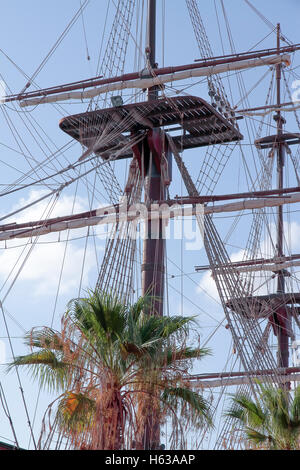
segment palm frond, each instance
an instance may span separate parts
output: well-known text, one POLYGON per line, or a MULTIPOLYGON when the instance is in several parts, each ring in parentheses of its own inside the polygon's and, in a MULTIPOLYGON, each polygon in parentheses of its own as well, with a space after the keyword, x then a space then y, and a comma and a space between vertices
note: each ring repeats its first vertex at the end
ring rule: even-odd
POLYGON ((247 396, 240 394, 233 397, 234 406, 227 412, 227 415, 235 417, 243 422, 243 423, 255 428, 264 426, 266 422, 266 415, 260 404, 253 401, 247 396))
POLYGON ((136 324, 138 321, 142 313, 147 313, 147 311, 153 303, 155 299, 154 297, 149 295, 145 295, 145 296, 140 297, 133 305, 129 307, 129 313, 128 311, 129 316, 131 316, 134 323, 136 324))
POLYGON ((90 398, 87 394, 81 393, 76 393, 67 391, 59 402, 58 407, 57 418, 62 428, 63 428, 72 432, 83 432, 91 423, 92 418, 96 408, 96 404, 94 399, 90 398))
POLYGON ((33 328, 29 333, 25 335, 24 339, 26 344, 32 348, 43 348, 53 350, 62 351, 64 346, 64 342, 59 333, 51 328, 47 327, 41 328, 33 328))
POLYGON ((212 418, 210 410, 210 406, 208 402, 198 393, 187 387, 166 387, 163 391, 162 395, 162 399, 174 408, 178 408, 179 403, 183 404, 183 406, 189 405, 192 415, 192 419, 195 424, 197 421, 199 425, 203 426, 203 422, 213 428, 212 418))
POLYGON ((270 446, 271 443, 273 443, 273 438, 272 440, 271 436, 264 434, 254 429, 248 428, 247 427, 245 431, 249 440, 253 441, 256 444, 262 444, 267 442, 270 446))
POLYGON ((24 366, 29 370, 34 380, 38 380, 42 388, 46 388, 50 391, 54 391, 63 389, 68 379, 68 364, 62 361, 51 351, 46 349, 23 356, 16 357, 14 361, 8 365, 7 372, 11 371, 15 367, 24 366))
POLYGON ((291 405, 291 418, 292 422, 296 425, 300 424, 300 386, 297 386, 294 392, 294 398, 291 405))
POLYGON ((257 402, 247 397, 239 395, 233 396, 233 405, 227 414, 239 420, 243 427, 248 439, 256 444, 266 444, 268 448, 275 449, 299 449, 300 445, 300 390, 296 389, 293 399, 290 392, 282 388, 278 388, 260 385, 260 392, 257 402))
POLYGON ((172 345, 168 345, 160 350, 156 351, 155 358, 156 364, 162 367, 167 367, 173 364, 179 363, 183 361, 189 361, 192 359, 201 359, 206 356, 211 354, 211 350, 208 348, 193 348, 186 346, 179 348, 175 348, 177 347, 172 345))

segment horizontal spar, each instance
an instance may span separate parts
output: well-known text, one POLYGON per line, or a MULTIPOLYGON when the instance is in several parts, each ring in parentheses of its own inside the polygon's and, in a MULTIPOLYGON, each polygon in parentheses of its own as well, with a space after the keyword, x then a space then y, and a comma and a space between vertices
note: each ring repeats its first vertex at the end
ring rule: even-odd
POLYGON ((267 264, 263 265, 251 266, 239 268, 236 269, 241 273, 242 272, 258 272, 263 270, 264 271, 276 272, 293 267, 300 266, 300 260, 297 261, 295 260, 291 261, 288 261, 280 263, 267 264))
MULTIPOLYGON (((208 388, 226 387, 246 384, 250 384, 254 381, 257 380, 262 383, 266 382, 270 382, 270 377, 266 376, 254 376, 250 378, 248 377, 222 378, 213 380, 201 380, 195 381, 194 386, 201 389, 208 388)), ((295 381, 296 382, 300 382, 300 373, 296 374, 282 375, 272 379, 272 383, 280 383, 282 384, 295 381)))
MULTIPOLYGON (((291 204, 300 202, 300 193, 294 193, 287 196, 277 197, 269 197, 211 206, 203 206, 201 203, 194 206, 183 207, 175 202, 171 207, 168 203, 162 204, 153 204, 149 210, 145 205, 139 204, 132 206, 127 210, 118 205, 115 212, 112 206, 93 211, 94 216, 79 218, 75 215, 73 219, 69 217, 65 220, 55 221, 50 223, 46 220, 38 222, 39 227, 24 229, 25 223, 20 226, 11 224, 14 228, 13 230, 2 230, 0 233, 0 241, 10 240, 16 238, 29 238, 48 234, 54 232, 59 232, 72 229, 77 229, 92 226, 126 222, 149 220, 153 221, 161 218, 166 221, 177 217, 183 217, 200 216, 209 214, 259 209, 266 207, 277 207, 286 204, 291 204)), ((30 222, 26 225, 31 226, 30 222)))
POLYGON ((300 102, 299 100, 295 100, 295 101, 278 104, 257 107, 244 109, 235 109, 235 113, 238 114, 249 116, 264 116, 273 112, 276 111, 280 110, 286 112, 291 112, 296 110, 300 108, 300 102))
MULTIPOLYGON (((284 195, 300 192, 300 186, 285 188, 272 190, 256 191, 249 192, 218 195, 194 196, 192 197, 188 196, 178 197, 178 195, 174 200, 170 199, 156 202, 156 204, 162 205, 166 204, 170 206, 179 205, 186 205, 203 204, 219 202, 236 199, 242 199, 284 195)), ((52 224, 63 221, 79 219, 84 219, 90 217, 119 213, 120 209, 124 211, 124 205, 127 201, 121 200, 120 204, 116 204, 109 206, 104 206, 100 208, 67 216, 63 216, 42 220, 26 222, 19 224, 15 223, 11 223, 3 225, 0 225, 0 232, 9 230, 33 227, 52 224)))
POLYGON ((267 382, 279 383, 296 382, 300 382, 300 371, 299 367, 291 367, 287 368, 281 368, 274 370, 266 370, 243 372, 235 372, 207 374, 202 374, 198 376, 195 376, 187 380, 197 388, 213 388, 225 386, 227 387, 236 385, 249 384, 254 381, 258 381, 262 383, 267 382))
MULTIPOLYGON (((165 75, 172 73, 189 69, 214 66, 226 63, 252 59, 265 57, 274 55, 292 53, 298 51, 300 48, 300 44, 291 44, 291 45, 278 48, 258 50, 216 57, 212 57, 208 59, 203 59, 195 61, 196 63, 177 66, 169 66, 156 69, 152 71, 148 70, 148 74, 155 73, 156 76, 165 75)), ((46 88, 28 92, 10 95, 5 98, 4 102, 20 101, 38 97, 43 97, 59 93, 60 93, 82 89, 81 90, 106 84, 132 80, 140 78, 143 72, 133 72, 114 77, 106 78, 99 76, 67 84, 58 85, 46 88)), ((32 83, 27 83, 26 90, 31 84, 32 83)))
MULTIPOLYGON (((290 256, 285 256, 277 258, 266 259, 266 258, 255 259, 240 261, 235 261, 231 262, 231 267, 239 272, 262 271, 269 271, 273 272, 280 271, 287 268, 300 265, 300 254, 294 254, 290 256)), ((195 269, 196 272, 201 272, 211 270, 211 268, 208 264, 204 266, 196 266, 195 269)), ((229 267, 226 265, 218 265, 218 270, 226 269, 229 267)))
POLYGON ((180 72, 176 72, 165 75, 159 75, 149 78, 140 78, 133 80, 126 80, 113 83, 109 83, 84 91, 78 91, 56 94, 48 96, 42 96, 38 98, 26 99, 20 102, 20 107, 34 106, 41 104, 76 99, 80 100, 93 98, 101 94, 110 92, 136 88, 141 89, 147 89, 167 83, 195 77, 207 76, 252 68, 269 65, 275 65, 279 63, 290 64, 290 57, 287 53, 282 55, 273 55, 273 56, 225 63, 213 66, 207 66, 196 68, 191 68, 180 72))

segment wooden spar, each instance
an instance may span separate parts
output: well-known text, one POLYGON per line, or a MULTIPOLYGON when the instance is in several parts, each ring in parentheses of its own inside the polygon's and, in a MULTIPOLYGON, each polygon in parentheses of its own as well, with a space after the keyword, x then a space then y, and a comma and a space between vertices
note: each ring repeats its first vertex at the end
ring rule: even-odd
MULTIPOLYGON (((284 188, 280 190, 276 189, 272 190, 257 191, 222 195, 216 195, 198 196, 192 197, 188 196, 178 197, 172 200, 157 201, 157 205, 166 204, 170 206, 176 205, 204 204, 236 199, 256 198, 260 197, 275 196, 300 192, 300 187, 296 186, 297 187, 284 188)), ((13 223, 2 225, 0 225, 0 232, 15 229, 22 229, 39 225, 44 225, 56 223, 63 221, 67 221, 111 214, 119 213, 120 209, 119 203, 114 205, 106 206, 96 209, 68 216, 62 216, 45 220, 32 221, 19 224, 13 223)), ((123 207, 122 202, 120 207, 123 207)))
POLYGON ((267 263, 260 264, 249 266, 239 267, 235 267, 238 271, 239 273, 246 272, 266 271, 275 272, 279 272, 292 267, 300 266, 300 260, 290 260, 292 261, 287 261, 269 264, 267 263))
POLYGON ((270 381, 283 384, 293 381, 300 382, 300 369, 295 367, 295 368, 276 369, 276 377, 274 377, 274 371, 270 370, 254 371, 234 373, 207 374, 196 376, 188 381, 196 388, 215 388, 225 386, 233 386, 237 385, 250 384, 254 381, 258 381, 262 383, 270 381))
MULTIPOLYGON (((258 50, 250 52, 250 51, 239 53, 217 56, 211 59, 204 59, 205 61, 209 61, 213 59, 215 60, 220 59, 224 60, 226 59, 230 62, 231 58, 235 58, 236 60, 241 59, 249 58, 252 54, 256 57, 261 57, 261 54, 264 54, 271 55, 278 52, 278 47, 275 48, 258 50)), ((294 52, 299 49, 300 44, 298 43, 296 44, 292 44, 289 46, 283 46, 279 48, 280 52, 294 52), (291 47, 294 50, 287 50, 291 47)), ((203 59, 196 59, 195 62, 203 62, 203 59)))
POLYGON ((180 204, 203 204, 211 202, 218 202, 228 200, 237 199, 256 198, 261 197, 274 196, 293 193, 300 192, 300 186, 295 187, 269 190, 258 191, 221 195, 197 196, 193 197, 187 196, 183 196, 177 197, 173 200, 165 201, 171 205, 175 203, 180 204))
MULTIPOLYGON (((114 206, 99 209, 100 215, 80 218, 78 215, 70 216, 64 220, 51 222, 48 220, 41 221, 37 223, 38 227, 25 229, 23 222, 21 230, 18 224, 10 224, 15 228, 12 230, 3 230, 0 234, 0 241, 8 240, 16 238, 30 238, 33 236, 45 235, 54 232, 59 232, 71 229, 83 228, 90 226, 101 225, 125 221, 134 221, 138 222, 147 219, 156 220, 159 218, 166 220, 178 217, 189 217, 197 215, 218 213, 257 209, 267 207, 278 207, 286 204, 290 204, 300 202, 300 192, 281 197, 269 197, 243 201, 215 206, 208 206, 204 207, 201 203, 193 207, 189 206, 183 209, 175 200, 173 205, 170 205, 170 201, 165 201, 163 205, 153 204, 148 210, 147 206, 142 204, 134 205, 127 210, 120 210, 120 206, 116 206, 116 212, 114 206)), ((190 201, 185 204, 192 204, 190 201)), ((26 225, 30 227, 31 223, 26 225)))
MULTIPOLYGON (((272 382, 275 382, 274 374, 274 370, 257 370, 259 371, 237 372, 219 373, 195 375, 189 381, 197 388, 214 388, 224 386, 232 386, 236 385, 249 384, 255 380, 256 380, 262 383, 267 381, 270 382, 270 375, 272 378, 272 382)), ((300 367, 290 367, 288 368, 280 368, 276 370, 276 380, 280 383, 284 383, 292 381, 300 381, 300 367)))
MULTIPOLYGON (((293 110, 297 109, 300 105, 300 101, 298 100, 296 101, 292 101, 279 104, 269 105, 250 108, 240 109, 236 109, 234 108, 235 113, 240 114, 246 114, 251 113, 255 114, 256 111, 265 111, 272 112, 285 107, 290 106, 289 110, 293 110)), ((261 113, 262 115, 267 114, 265 113, 261 113)))
MULTIPOLYGON (((53 94, 78 90, 101 85, 123 81, 135 80, 141 77, 141 72, 135 72, 111 78, 104 79, 99 76, 70 84, 66 84, 38 90, 37 91, 20 94, 11 95, 6 97, 4 102, 18 101, 31 98, 48 96, 53 94)), ((155 69, 155 76, 164 75, 195 68, 206 67, 210 67, 223 64, 239 61, 242 59, 246 60, 249 59, 265 57, 273 55, 279 51, 277 49, 267 49, 263 50, 230 55, 231 56, 221 56, 200 61, 200 62, 178 66, 172 66, 155 69)), ((300 44, 294 44, 294 45, 282 47, 279 49, 280 54, 294 52, 300 49, 300 44)))
MULTIPOLYGON (((235 371, 227 372, 221 372, 207 373, 191 375, 189 378, 190 381, 206 380, 218 378, 228 378, 248 376, 257 377, 261 375, 274 375, 274 369, 267 369, 265 370, 257 370, 241 371, 233 372, 235 371)), ((278 368, 275 372, 279 375, 285 375, 289 374, 300 373, 300 367, 294 367, 282 368, 278 368)))
MULTIPOLYGON (((287 265, 289 262, 293 262, 292 266, 297 265, 300 261, 300 254, 293 254, 293 255, 281 257, 282 258, 263 258, 241 261, 234 261, 231 263, 231 267, 238 270, 240 272, 252 271, 269 270, 273 271, 273 269, 269 269, 272 267, 281 266, 281 269, 288 267, 287 265)), ((199 272, 206 271, 212 269, 208 264, 204 266, 196 266, 194 271, 199 272)), ((226 267, 223 265, 217 266, 221 269, 226 267)))
MULTIPOLYGON (((248 377, 231 378, 210 380, 208 381, 200 380, 194 384, 194 387, 203 389, 208 388, 226 387, 240 385, 248 385, 252 383, 256 379, 263 383, 266 382, 270 382, 270 378, 264 376, 260 377, 252 377, 251 379, 248 377)), ((300 374, 293 374, 289 375, 280 376, 277 381, 282 384, 289 383, 293 381, 300 382, 300 374)), ((274 378, 272 382, 275 382, 274 378)))
MULTIPOLYGON (((136 79, 113 81, 108 82, 105 84, 99 82, 98 86, 87 91, 73 91, 56 94, 40 94, 38 98, 23 97, 22 100, 18 99, 21 107, 34 106, 40 104, 50 103, 72 99, 90 99, 104 93, 136 88, 143 89, 150 89, 163 84, 194 77, 209 76, 215 74, 219 74, 227 72, 268 65, 275 65, 279 63, 290 64, 290 56, 286 54, 282 55, 275 55, 265 58, 253 58, 246 60, 234 61, 221 64, 208 66, 207 64, 201 67, 197 64, 192 64, 193 67, 184 69, 183 71, 179 71, 180 67, 172 67, 175 71, 166 75, 159 74, 157 70, 153 71, 152 77, 148 78, 141 78, 140 76, 136 79)), ((12 98, 6 98, 5 102, 12 98)))
POLYGON ((92 217, 117 213, 119 210, 119 204, 115 204, 117 205, 105 206, 105 207, 92 210, 80 213, 67 216, 56 217, 51 219, 25 222, 19 224, 15 223, 11 223, 0 226, 0 233, 5 231, 17 229, 15 228, 22 229, 44 225, 45 226, 48 224, 57 224, 55 223, 70 221, 92 217))

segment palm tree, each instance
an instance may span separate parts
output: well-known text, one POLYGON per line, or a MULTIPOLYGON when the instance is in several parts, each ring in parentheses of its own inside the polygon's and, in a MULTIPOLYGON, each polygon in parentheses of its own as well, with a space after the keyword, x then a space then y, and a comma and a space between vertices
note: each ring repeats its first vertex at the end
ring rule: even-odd
POLYGON ((157 446, 158 435, 157 430, 167 419, 172 419, 172 447, 185 448, 188 426, 194 428, 212 423, 208 404, 202 396, 193 390, 188 378, 192 360, 201 358, 209 353, 207 349, 189 347, 186 343, 195 318, 179 316, 163 317, 146 314, 151 298, 142 296, 132 307, 125 305, 112 296, 91 290, 85 298, 72 301, 62 319, 62 326, 59 332, 47 327, 34 329, 26 336, 26 342, 31 348, 31 354, 17 357, 10 367, 23 366, 28 368, 34 379, 38 380, 41 386, 55 392, 61 392, 57 399, 50 405, 45 416, 55 415, 54 421, 61 433, 67 437, 74 448, 107 449, 143 448, 157 446))
POLYGON ((252 448, 259 449, 282 450, 300 450, 300 385, 291 393, 281 387, 277 389, 269 387, 265 387, 259 384, 260 392, 257 401, 251 399, 247 396, 240 393, 232 397, 233 404, 226 414, 226 415, 237 419, 245 434, 246 439, 252 448))

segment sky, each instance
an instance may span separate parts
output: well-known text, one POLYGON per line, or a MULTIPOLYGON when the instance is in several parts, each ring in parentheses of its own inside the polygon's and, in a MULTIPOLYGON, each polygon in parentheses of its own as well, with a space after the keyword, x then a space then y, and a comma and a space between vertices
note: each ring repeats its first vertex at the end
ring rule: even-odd
MULTIPOLYGON (((103 233, 99 229, 86 246, 85 241, 86 230, 81 229, 61 236, 54 234, 41 238, 36 246, 13 241, 0 246, 0 298, 3 303, 14 354, 24 354, 23 339, 24 333, 34 326, 53 325, 59 329, 60 318, 68 301, 95 284, 105 245, 103 233), (30 251, 29 259, 23 266, 23 262, 30 251), (67 238, 76 240, 65 243, 67 238)), ((73 0, 42 2, 35 0, 5 2, 1 0, 0 56, 0 79, 5 81, 8 93, 19 93, 34 74, 79 8, 81 1, 73 0)), ((21 113, 18 107, 6 106, 0 117, 0 188, 5 187, 30 170, 38 162, 47 161, 38 172, 39 178, 51 173, 71 162, 76 162, 83 151, 77 143, 61 154, 61 160, 50 160, 49 156, 70 140, 59 128, 58 123, 63 116, 86 110, 86 103, 71 103, 58 107, 43 106, 21 113)), ((171 240, 168 244, 169 310, 173 314, 198 315, 203 342, 215 332, 209 344, 213 355, 197 365, 197 372, 214 372, 223 370, 225 363, 234 364, 237 359, 232 353, 232 343, 224 322, 219 326, 224 316, 210 272, 196 275, 194 265, 207 265, 207 257, 200 242, 196 250, 185 249, 189 240, 171 240)), ((269 25, 280 22, 283 33, 292 43, 300 43, 299 29, 300 3, 296 0, 252 0, 251 2, 268 21, 257 15, 244 0, 223 0, 224 12, 220 0, 199 0, 201 14, 213 52, 217 56, 233 52, 276 47, 276 38, 269 25), (225 25, 224 10, 230 27, 230 32, 225 25)), ((96 75, 100 49, 104 52, 115 10, 116 0, 91 0, 83 14, 34 79, 35 83, 40 88, 81 80, 96 75)), ((160 66, 187 64, 200 58, 184 0, 158 0, 157 60, 160 66)), ((254 176, 259 162, 250 147, 260 124, 258 118, 239 123, 245 138, 241 147, 234 151, 214 191, 219 194, 243 191, 250 186, 245 167, 254 176)), ((38 220, 49 211, 50 206, 43 202, 4 220, 7 215, 36 200, 64 181, 59 177, 50 181, 51 185, 35 186, 1 198, 0 215, 1 223, 38 220)), ((232 104, 242 108, 247 101, 252 107, 264 105, 272 75, 263 68, 242 73, 243 85, 234 77, 224 77, 224 85, 232 104)), ((70 185, 61 195, 51 212, 51 217, 84 211, 108 203, 104 188, 99 186, 94 198, 83 183, 70 185)), ((14 374, 5 374, 5 364, 0 364, 0 378, 15 425, 20 444, 24 447, 31 446, 19 384, 14 374)), ((241 259, 251 221, 251 216, 243 216, 234 227, 230 216, 216 219, 216 225, 227 242, 226 248, 233 259, 241 259)), ((38 388, 25 373, 21 372, 22 385, 32 421, 38 434, 41 417, 51 397, 47 393, 40 395, 38 388)), ((128 57, 125 72, 134 71, 136 66, 144 67, 143 57, 138 60, 134 49, 144 50, 144 35, 136 37, 134 28, 129 41, 128 57)), ((299 252, 300 221, 296 211, 285 222, 294 252, 299 252)), ((193 177, 197 179, 205 150, 193 150, 184 153, 184 160, 193 177)), ((206 82, 191 86, 195 82, 184 82, 185 91, 208 99, 206 82)), ((5 356, 8 360, 12 354, 3 317, 0 321, 1 340, 5 346, 5 356)), ((184 189, 175 166, 170 195, 184 194, 184 189)), ((12 433, 2 411, 0 423, 0 439, 12 439, 12 433)), ((121 187, 124 186, 127 163, 114 165, 121 187)), ((286 130, 297 132, 297 123, 292 115, 287 115, 286 130)), ((264 234, 260 248, 264 253, 271 247, 268 235, 264 234)), ((295 185, 295 177, 286 172, 285 185, 295 185)), ((299 53, 293 56, 292 68, 299 66, 299 53)), ((298 78, 294 75, 289 78, 288 89, 292 94, 292 82, 298 78)), ((288 91, 283 91, 283 99, 290 101, 288 91)), ((291 162, 286 162, 286 169, 291 171, 291 162)), ((89 183, 91 188, 94 180, 90 175, 89 183)))

